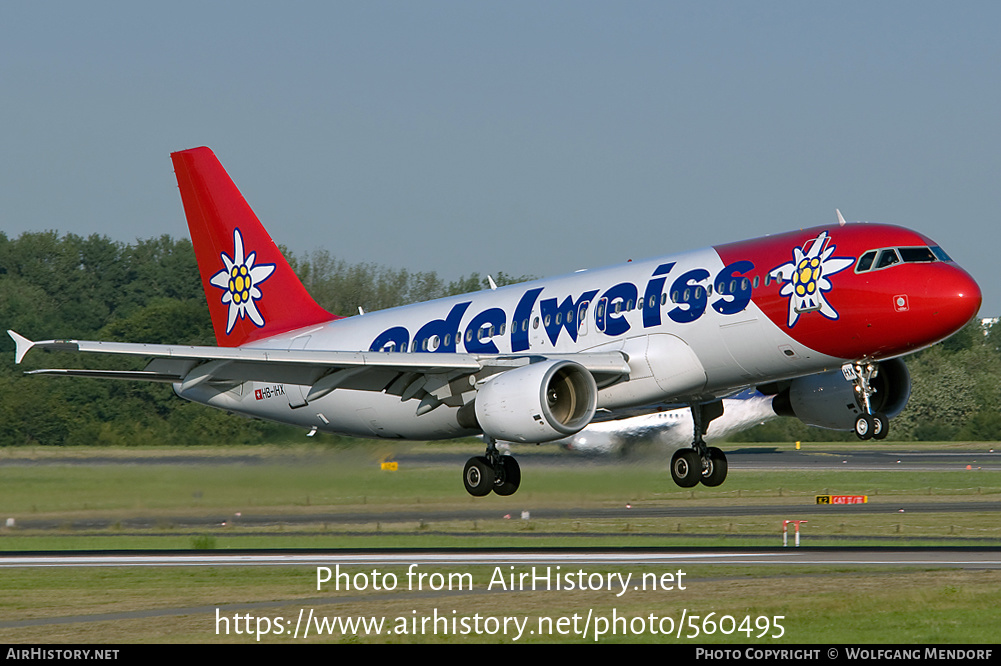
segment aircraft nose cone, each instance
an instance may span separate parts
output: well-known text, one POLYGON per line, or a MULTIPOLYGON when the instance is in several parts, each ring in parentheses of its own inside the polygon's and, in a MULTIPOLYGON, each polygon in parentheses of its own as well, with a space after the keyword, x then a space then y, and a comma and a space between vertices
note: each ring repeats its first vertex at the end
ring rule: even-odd
MULTIPOLYGON (((865 348, 878 350, 880 355, 893 355, 911 352, 937 343, 951 336, 965 326, 978 312, 983 299, 978 284, 966 271, 954 264, 942 262, 904 265, 912 270, 901 272, 901 280, 890 283, 888 278, 887 290, 881 293, 891 297, 888 310, 867 320, 866 329, 868 337, 864 338, 865 348)), ((849 349, 846 358, 859 353, 873 353, 869 351, 849 349)))
POLYGON ((950 335, 964 326, 978 313, 982 302, 982 294, 979 286, 971 275, 957 266, 953 266, 947 275, 936 285, 929 287, 936 302, 936 306, 932 315, 945 336, 950 335))

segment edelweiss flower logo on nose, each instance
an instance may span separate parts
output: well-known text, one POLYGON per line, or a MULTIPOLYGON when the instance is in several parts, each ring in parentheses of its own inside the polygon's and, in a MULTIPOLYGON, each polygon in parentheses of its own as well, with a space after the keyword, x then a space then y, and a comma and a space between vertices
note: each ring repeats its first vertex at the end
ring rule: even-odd
POLYGON ((829 319, 838 319, 838 313, 826 300, 823 292, 832 290, 832 283, 826 278, 849 267, 856 261, 851 257, 831 258, 836 246, 825 247, 829 239, 826 230, 812 241, 808 252, 803 252, 803 247, 793 248, 794 260, 771 270, 769 274, 775 279, 780 279, 786 282, 780 290, 780 295, 790 297, 788 327, 794 326, 800 314, 805 312, 818 311, 829 319))
POLYGON ((224 291, 220 301, 229 306, 226 334, 230 333, 238 317, 243 318, 249 317, 256 326, 263 327, 265 322, 254 301, 263 295, 258 286, 269 278, 275 269, 275 264, 262 264, 255 267, 256 251, 244 258, 244 247, 241 232, 237 227, 234 232, 234 255, 232 259, 224 253, 219 254, 225 268, 211 277, 210 284, 224 291))

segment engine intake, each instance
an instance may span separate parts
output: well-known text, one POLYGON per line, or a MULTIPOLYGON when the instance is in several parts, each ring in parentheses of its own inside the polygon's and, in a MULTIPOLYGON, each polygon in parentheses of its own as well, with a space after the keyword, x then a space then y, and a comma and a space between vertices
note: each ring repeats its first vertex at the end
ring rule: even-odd
POLYGON ((597 387, 593 376, 580 364, 565 360, 547 360, 503 372, 488 380, 478 391, 474 404, 477 424, 484 434, 499 440, 522 442, 545 442, 575 434, 589 424, 595 413, 597 398, 597 387))

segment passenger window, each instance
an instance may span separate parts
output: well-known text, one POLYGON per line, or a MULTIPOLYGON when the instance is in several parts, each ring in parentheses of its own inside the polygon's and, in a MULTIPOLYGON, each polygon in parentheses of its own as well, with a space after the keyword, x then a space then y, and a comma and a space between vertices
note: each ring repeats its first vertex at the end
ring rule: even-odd
POLYGON ((867 271, 871 269, 873 262, 876 256, 876 250, 865 252, 859 260, 855 270, 856 274, 867 271))

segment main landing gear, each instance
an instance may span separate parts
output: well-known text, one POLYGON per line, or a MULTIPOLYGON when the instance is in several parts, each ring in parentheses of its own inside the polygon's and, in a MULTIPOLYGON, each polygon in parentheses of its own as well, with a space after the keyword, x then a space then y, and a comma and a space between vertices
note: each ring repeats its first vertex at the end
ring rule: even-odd
POLYGON ((465 488, 470 495, 477 496, 484 496, 493 491, 496 495, 507 496, 514 494, 520 485, 521 474, 519 465, 516 459, 511 456, 500 455, 493 438, 487 438, 487 448, 484 456, 472 457, 466 462, 463 473, 463 480, 465 488))
POLYGON ((856 436, 863 441, 871 438, 883 439, 887 436, 889 429, 889 420, 882 412, 873 412, 870 397, 877 392, 872 386, 872 381, 877 376, 879 371, 878 366, 872 363, 845 364, 842 369, 845 378, 853 382, 857 402, 864 412, 856 417, 854 428, 856 436))
POLYGON ((691 448, 680 449, 673 455, 671 463, 671 477, 677 485, 684 488, 693 487, 699 483, 711 487, 718 486, 724 482, 728 469, 725 454, 719 448, 707 446, 703 438, 707 431, 709 423, 723 414, 722 401, 691 406, 694 425, 694 440, 691 448))

